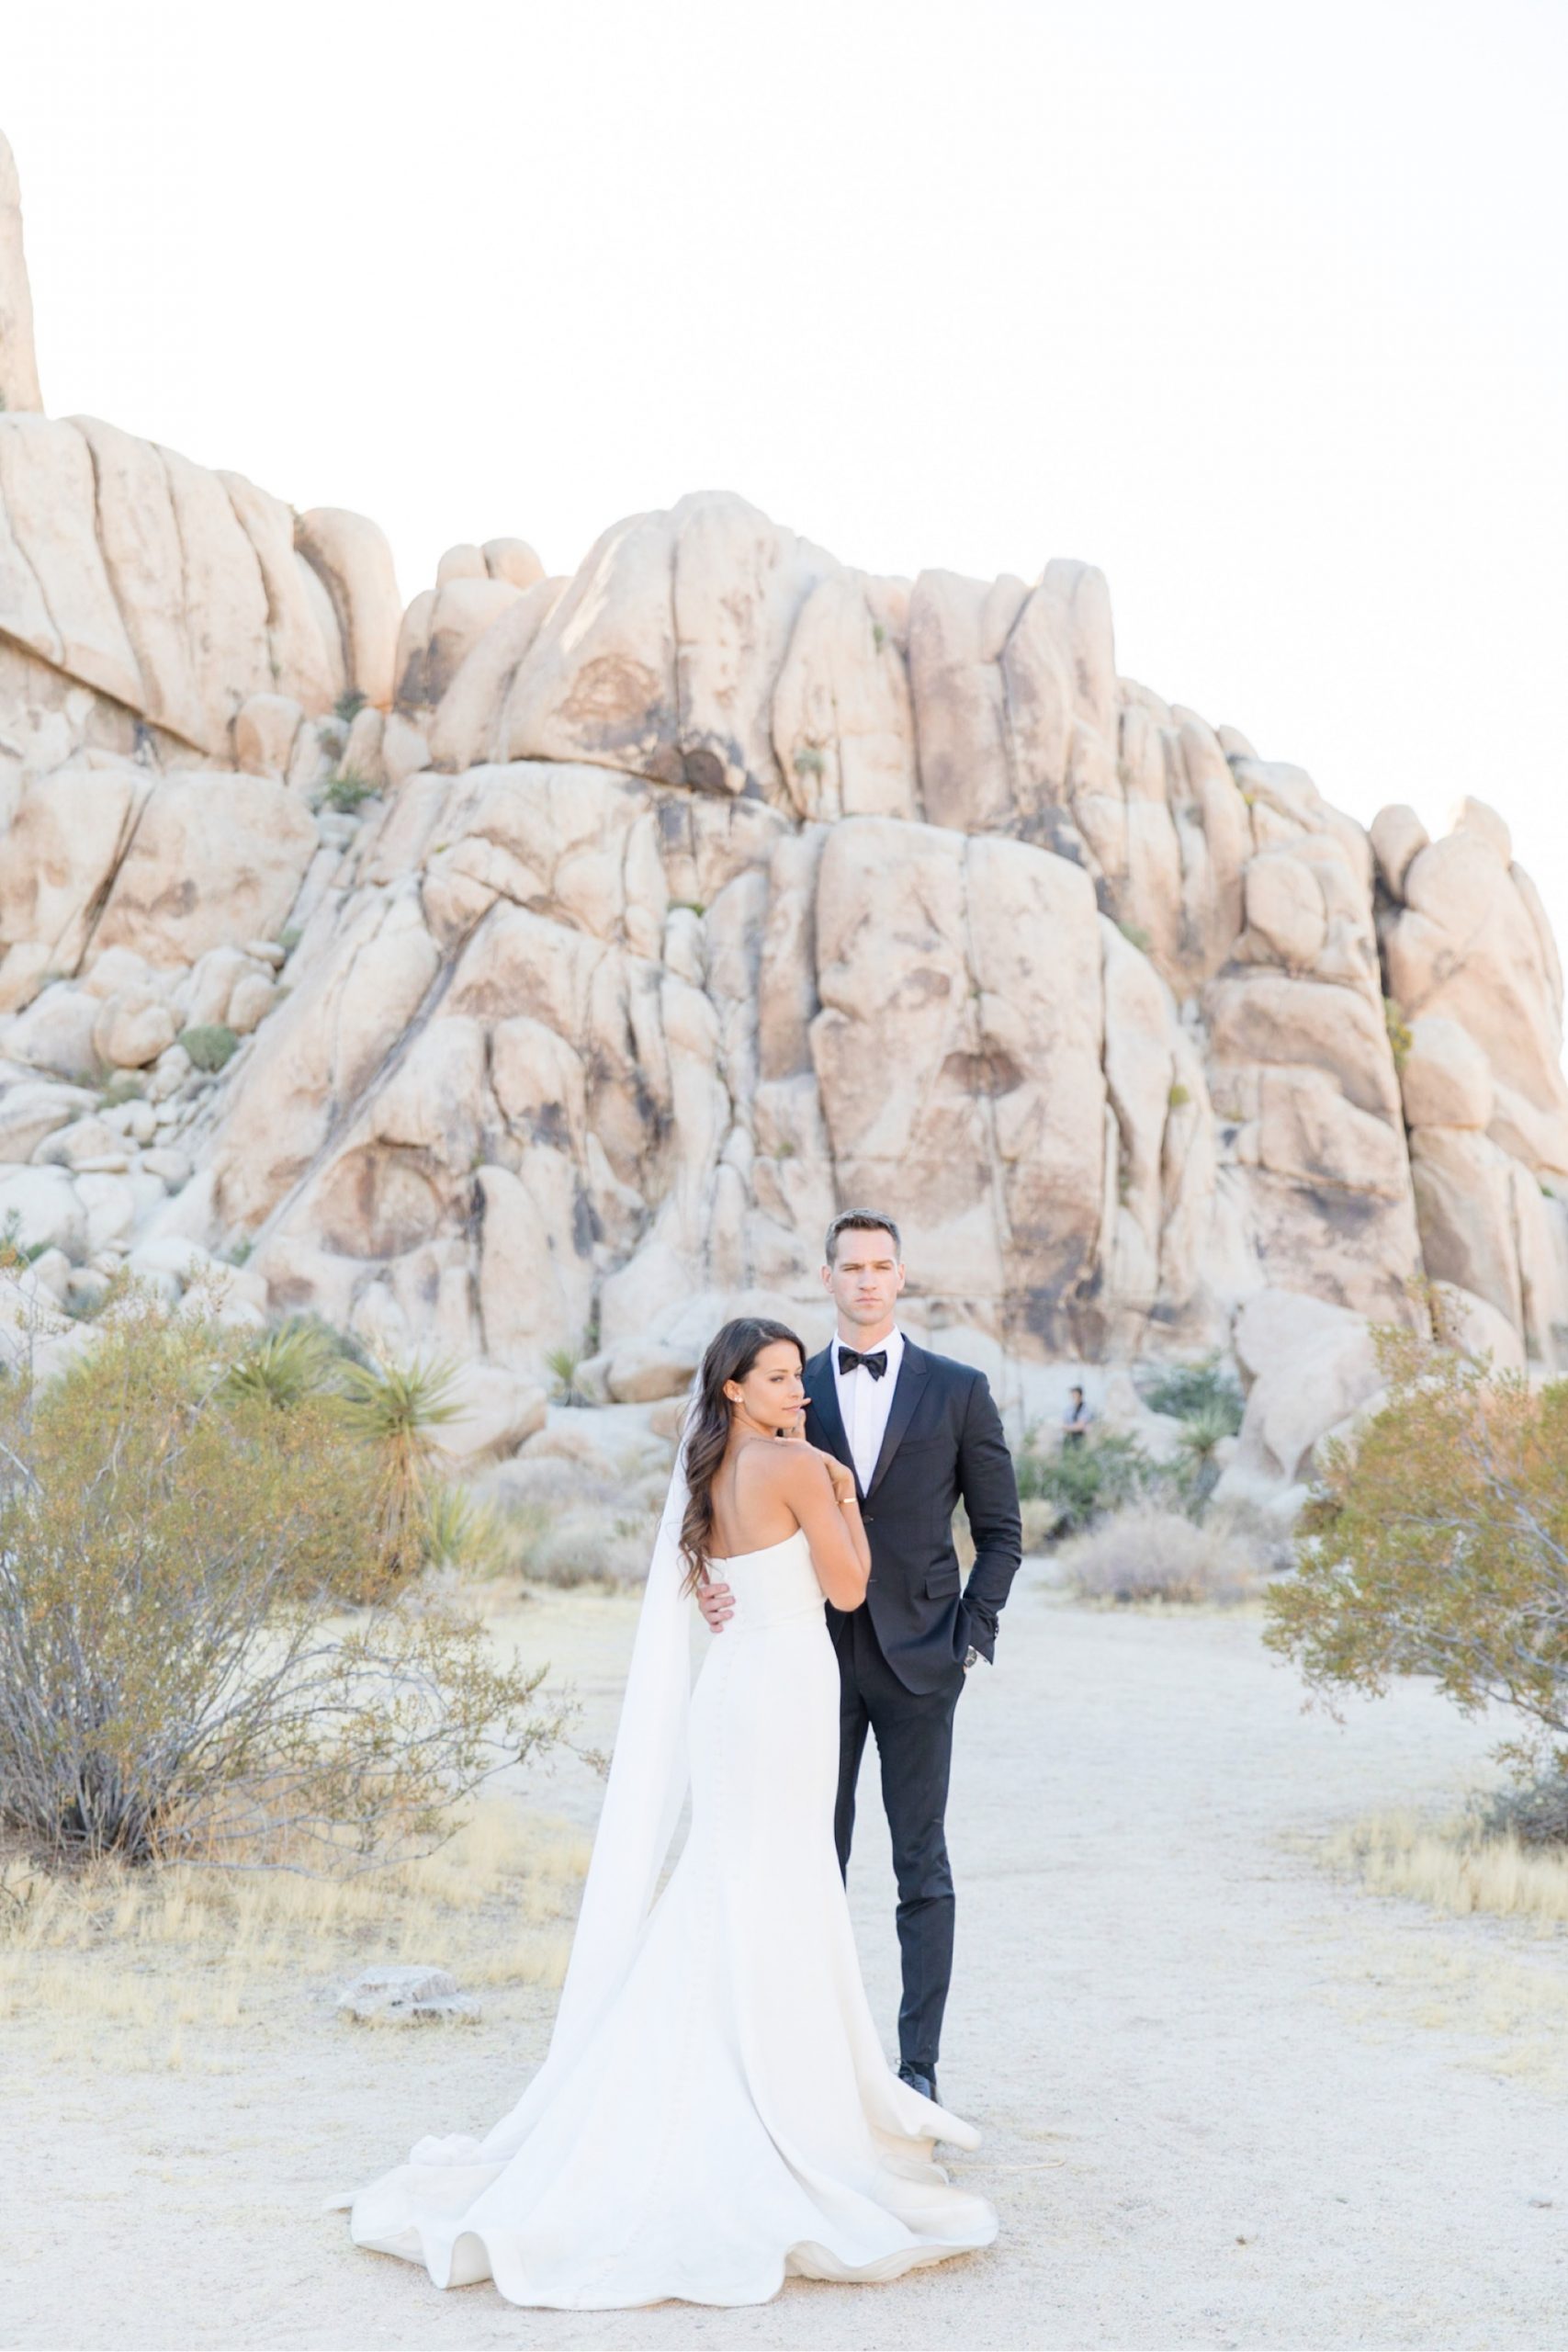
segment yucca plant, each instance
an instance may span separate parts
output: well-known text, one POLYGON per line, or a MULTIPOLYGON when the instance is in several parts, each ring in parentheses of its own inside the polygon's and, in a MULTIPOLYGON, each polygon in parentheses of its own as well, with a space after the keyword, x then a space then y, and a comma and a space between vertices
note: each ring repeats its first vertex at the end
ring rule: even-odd
POLYGON ((443 1484, 430 1489, 426 1503, 425 1553, 430 1564, 481 1576, 492 1574, 503 1564, 506 1546, 504 1528, 495 1507, 459 1485, 443 1484))
POLYGON ((426 1563, 435 1443, 430 1432, 459 1417, 463 1407, 453 1392, 458 1370, 447 1361, 414 1362, 404 1365, 344 1363, 342 1369, 342 1411, 350 1429, 369 1445, 378 1460, 376 1543, 383 1577, 405 1580, 426 1563))
POLYGON ((1194 1500, 1200 1504, 1207 1500, 1221 1475, 1217 1451, 1223 1442, 1235 1434, 1235 1423, 1228 1401, 1218 1398, 1197 1407, 1185 1416, 1178 1442, 1190 1467, 1194 1500))
POLYGON ((262 1400, 280 1410, 290 1410, 307 1398, 318 1396, 333 1385, 337 1361, 335 1351, 322 1330, 310 1323, 294 1323, 267 1330, 227 1374, 226 1385, 231 1395, 262 1400))
POLYGON ((577 1388, 576 1383, 582 1358, 581 1351, 568 1344, 547 1351, 545 1361, 554 1384, 553 1401, 570 1406, 585 1402, 577 1388))

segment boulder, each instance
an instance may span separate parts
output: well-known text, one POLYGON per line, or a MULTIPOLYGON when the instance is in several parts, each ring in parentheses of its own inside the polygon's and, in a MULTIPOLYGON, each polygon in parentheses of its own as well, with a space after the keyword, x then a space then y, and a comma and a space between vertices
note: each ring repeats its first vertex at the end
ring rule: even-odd
POLYGON ((87 1231, 86 1217, 73 1180, 62 1169, 50 1167, 0 1168, 0 1230, 10 1228, 13 1218, 16 1241, 24 1249, 37 1247, 60 1249, 74 1264, 86 1255, 87 1231))
POLYGON ((604 1377, 609 1400, 617 1403, 644 1403, 687 1395, 702 1351, 697 1347, 650 1340, 624 1341, 608 1356, 604 1377))
POLYGON ((799 608, 817 582, 839 568, 832 559, 728 493, 696 493, 666 513, 632 517, 602 537, 547 618, 515 677, 504 714, 502 752, 507 758, 600 761, 653 780, 781 801, 785 796, 770 727, 772 692, 799 608))
POLYGON ((349 684, 378 707, 387 708, 392 701, 395 659, 401 611, 390 547, 379 527, 364 516, 339 508, 314 508, 297 517, 296 545, 328 593, 341 638, 349 684))
POLYGON ((43 1081, 23 1080, 0 1090, 0 1162, 28 1162, 46 1139, 92 1109, 96 1098, 90 1091, 43 1081))
POLYGON ((1414 809, 1404 804, 1393 804, 1380 810, 1370 831, 1379 879, 1394 901, 1402 901, 1405 877, 1413 859, 1429 844, 1429 835, 1414 809))
POLYGON ((506 581, 521 591, 527 591, 545 577, 544 567, 539 557, 528 543, 519 537, 501 537, 485 542, 481 550, 488 573, 492 580, 506 581))
POLYGON ((0 408, 10 413, 42 409, 35 354, 31 299, 24 252, 19 186, 13 153, 4 135, 0 133, 0 408))
POLYGON ((180 1025, 175 1012, 163 997, 147 989, 129 989, 118 991, 106 1001, 93 1030, 94 1049, 99 1061, 108 1068, 138 1069, 152 1064, 175 1041, 180 1025))
POLYGON ((305 716, 300 705, 292 697, 274 693, 251 695, 237 711, 233 724, 236 765, 242 770, 253 774, 283 777, 288 774, 296 739, 305 716))
POLYGON ((1524 1372, 1527 1360, 1523 1338, 1513 1323, 1488 1301, 1447 1281, 1435 1280, 1431 1285, 1435 1330, 1443 1343, 1474 1359, 1488 1360, 1498 1372, 1524 1372))
POLYGON ((480 2014, 479 2002, 459 1991, 455 1978, 441 1966, 397 1964, 366 1969, 335 1995, 336 2013, 359 2023, 397 2024, 477 2020, 480 2014))
POLYGON ((495 1366, 470 1364, 461 1369, 451 1395, 459 1409, 457 1417, 433 1432, 442 1452, 461 1464, 513 1454, 524 1441, 546 1426, 547 1413, 544 1389, 495 1366))
POLYGON ((40 1142, 35 1156, 38 1164, 57 1165, 75 1170, 116 1157, 125 1165, 126 1147, 125 1137, 114 1129, 100 1116, 89 1115, 75 1119, 40 1142))
POLYGON ((85 761, 22 782, 7 829, 0 836, 0 936, 10 942, 39 942, 55 973, 74 971, 91 935, 94 914, 130 843, 149 788, 148 775, 129 762, 90 766, 85 761))
POLYGON ((1495 1091, 1488 1057, 1458 1022, 1433 1013, 1419 1018, 1411 1027, 1411 1043, 1399 1070, 1406 1124, 1412 1128, 1433 1126, 1485 1130, 1493 1116, 1495 1091))
POLYGON ((1246 1498, 1260 1491, 1293 1487, 1310 1472, 1312 1450, 1317 1442, 1379 1390, 1382 1384, 1366 1318, 1313 1296, 1270 1289, 1256 1293, 1238 1312, 1232 1333, 1233 1351, 1249 1385, 1236 1453, 1217 1484, 1214 1499, 1246 1498))
POLYGON ((101 1005, 96 997, 63 981, 45 988, 33 1002, 11 1022, 6 1047, 12 1059, 74 1080, 96 1080, 101 1071, 94 1041, 101 1005))
POLYGON ((1411 1169, 1425 1268, 1431 1279, 1448 1282, 1483 1299, 1517 1330, 1522 1329, 1523 1303, 1515 1236, 1508 1157, 1484 1136, 1458 1128, 1423 1127, 1411 1138, 1411 1169))
POLYGON ((316 821, 285 785, 266 777, 187 771, 166 776, 154 786, 117 872, 94 935, 96 946, 129 945, 156 966, 193 963, 210 948, 282 930, 318 843, 316 821))
POLYGON ((249 1035, 268 1013, 278 998, 276 985, 266 976, 252 967, 237 979, 230 996, 226 1015, 227 1025, 242 1035, 249 1035))

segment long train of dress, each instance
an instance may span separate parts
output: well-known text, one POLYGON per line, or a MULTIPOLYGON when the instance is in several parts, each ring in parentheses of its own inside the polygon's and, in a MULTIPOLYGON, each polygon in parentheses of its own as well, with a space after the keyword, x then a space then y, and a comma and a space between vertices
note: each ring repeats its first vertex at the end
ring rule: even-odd
POLYGON ((355 2243, 424 2265, 440 2288, 491 2278, 516 2304, 572 2309, 626 2308, 673 2298, 725 2307, 766 2301, 791 2274, 835 2280, 878 2281, 992 2242, 998 2222, 987 2200, 953 2186, 931 2155, 935 2138, 973 2150, 979 2133, 899 2081, 886 2064, 866 2001, 831 1832, 838 1755, 839 1675, 807 1541, 800 1531, 783 1543, 723 1563, 736 1614, 705 1655, 691 1701, 692 1819, 683 1850, 643 1930, 631 1967, 599 2027, 542 2105, 527 2097, 483 2139, 423 2139, 406 2162, 349 2199, 355 2243))

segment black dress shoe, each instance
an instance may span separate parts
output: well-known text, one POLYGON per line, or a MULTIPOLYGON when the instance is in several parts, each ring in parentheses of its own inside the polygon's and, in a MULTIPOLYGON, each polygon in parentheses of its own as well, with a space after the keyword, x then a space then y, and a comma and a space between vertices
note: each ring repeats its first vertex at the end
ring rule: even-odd
POLYGON ((898 2068, 898 2078, 934 2104, 939 2103, 934 2071, 928 2075, 905 2063, 898 2068))

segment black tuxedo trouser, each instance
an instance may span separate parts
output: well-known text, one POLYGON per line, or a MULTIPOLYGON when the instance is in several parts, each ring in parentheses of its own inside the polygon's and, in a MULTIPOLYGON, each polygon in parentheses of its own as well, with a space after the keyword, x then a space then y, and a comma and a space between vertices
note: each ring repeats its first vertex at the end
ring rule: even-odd
POLYGON ((965 1674, 955 1662, 951 1680, 931 1695, 908 1690, 885 1658, 864 1607, 848 1615, 839 1629, 838 1651, 840 1675, 840 1756, 835 1832, 840 1868, 847 1873, 854 1821, 856 1787, 868 1731, 875 1737, 898 1893, 897 1920, 902 1963, 903 1996, 897 2023, 902 2063, 933 2075, 952 1970, 955 1905, 943 1821, 949 1785, 953 1718, 965 1674))

